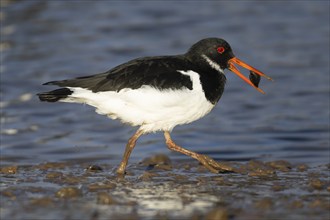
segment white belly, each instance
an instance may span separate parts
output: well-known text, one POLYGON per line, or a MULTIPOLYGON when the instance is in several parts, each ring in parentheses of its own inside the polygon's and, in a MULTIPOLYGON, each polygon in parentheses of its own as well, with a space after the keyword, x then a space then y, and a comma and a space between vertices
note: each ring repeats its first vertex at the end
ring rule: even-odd
POLYGON ((138 89, 123 89, 118 92, 114 91, 99 92, 95 93, 89 90, 81 88, 70 88, 74 93, 62 101, 67 102, 74 102, 85 103, 95 107, 97 113, 106 115, 113 119, 119 119, 123 122, 135 126, 140 126, 145 133, 154 132, 161 130, 166 131, 171 131, 177 125, 190 123, 204 116, 211 111, 214 105, 206 99, 199 80, 199 75, 192 71, 185 72, 179 71, 183 74, 189 75, 193 83, 193 90, 183 88, 179 90, 161 90, 148 86, 144 86, 138 89))

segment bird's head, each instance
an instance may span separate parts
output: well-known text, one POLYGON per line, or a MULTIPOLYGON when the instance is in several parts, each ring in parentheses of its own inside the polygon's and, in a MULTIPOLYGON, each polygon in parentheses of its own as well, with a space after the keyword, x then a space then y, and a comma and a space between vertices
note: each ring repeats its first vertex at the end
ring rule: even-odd
POLYGON ((229 44, 225 40, 218 38, 207 38, 202 40, 201 40, 193 45, 186 54, 186 55, 191 61, 201 63, 207 65, 221 73, 224 73, 224 69, 228 69, 236 74, 247 83, 259 91, 259 92, 264 93, 264 91, 258 88, 258 84, 252 81, 247 78, 239 71, 235 65, 236 64, 246 69, 250 70, 250 74, 261 76, 267 78, 268 80, 272 80, 271 78, 260 71, 239 59, 235 56, 229 44))

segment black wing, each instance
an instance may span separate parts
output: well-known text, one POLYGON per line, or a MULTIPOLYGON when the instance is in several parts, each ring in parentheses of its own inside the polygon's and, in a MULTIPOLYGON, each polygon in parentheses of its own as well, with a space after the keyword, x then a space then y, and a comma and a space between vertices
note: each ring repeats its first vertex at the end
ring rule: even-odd
POLYGON ((94 92, 107 91, 119 91, 125 88, 137 89, 145 85, 151 86, 160 90, 167 89, 180 89, 184 87, 192 90, 192 82, 189 76, 181 74, 178 70, 188 70, 189 63, 182 57, 175 57, 169 56, 167 57, 153 57, 141 58, 133 60, 118 66, 104 73, 72 79, 60 81, 55 81, 44 83, 48 85, 57 85, 61 87, 79 87, 88 89, 94 92))

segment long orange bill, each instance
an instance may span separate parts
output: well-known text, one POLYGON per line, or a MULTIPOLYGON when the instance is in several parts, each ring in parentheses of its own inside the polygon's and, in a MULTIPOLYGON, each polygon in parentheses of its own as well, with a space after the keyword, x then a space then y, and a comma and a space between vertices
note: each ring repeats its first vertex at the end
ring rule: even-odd
POLYGON ((235 57, 234 57, 229 60, 229 67, 228 69, 236 74, 247 83, 256 89, 260 92, 264 94, 265 94, 265 92, 259 88, 257 87, 247 78, 238 70, 234 64, 236 64, 251 71, 252 71, 257 74, 268 79, 269 80, 273 81, 272 78, 266 75, 260 71, 249 65, 239 59, 235 57))

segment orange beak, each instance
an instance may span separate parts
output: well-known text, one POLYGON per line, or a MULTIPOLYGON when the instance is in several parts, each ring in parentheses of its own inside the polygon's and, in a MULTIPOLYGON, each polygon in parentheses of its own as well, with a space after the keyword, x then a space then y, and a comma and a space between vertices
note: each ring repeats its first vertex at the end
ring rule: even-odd
POLYGON ((229 65, 228 69, 236 74, 247 83, 256 89, 260 92, 264 94, 265 94, 265 92, 259 88, 257 87, 247 78, 238 70, 234 64, 236 64, 251 71, 252 71, 257 74, 268 79, 269 80, 273 81, 272 78, 266 75, 260 71, 249 65, 239 59, 235 57, 233 57, 228 61, 229 65))

